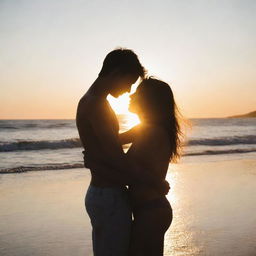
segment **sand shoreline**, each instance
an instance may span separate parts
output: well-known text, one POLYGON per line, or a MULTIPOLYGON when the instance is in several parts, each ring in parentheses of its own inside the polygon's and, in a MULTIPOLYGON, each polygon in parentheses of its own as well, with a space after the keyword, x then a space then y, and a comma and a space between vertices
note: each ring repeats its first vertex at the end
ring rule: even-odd
MULTIPOLYGON (((168 196, 174 211, 174 221, 166 235, 165 250, 165 256, 187 255, 192 256, 206 255, 251 256, 256 254, 255 242, 256 238, 255 224, 256 220, 255 214, 256 210, 256 159, 242 159, 238 160, 185 162, 170 165, 170 171, 167 177, 171 185, 171 190, 168 196)), ((60 255, 64 256, 73 255, 92 255, 91 242, 91 231, 90 222, 84 207, 84 196, 90 180, 90 172, 84 168, 58 171, 34 171, 16 174, 0 175, 0 197, 1 207, 0 214, 1 218, 0 229, 0 254, 4 256, 11 255, 23 256, 36 255, 60 255)))
MULTIPOLYGON (((230 155, 211 155, 189 156, 183 156, 179 162, 178 165, 183 165, 188 163, 192 163, 197 164, 203 162, 221 162, 243 160, 250 159, 254 159, 256 158, 256 154, 255 152, 251 152, 246 154, 242 153, 238 153, 230 155)), ((0 170, 0 175, 3 174, 11 174, 20 173, 20 174, 28 172, 49 171, 59 171, 77 169, 85 169, 83 163, 75 164, 63 164, 60 166, 51 165, 39 166, 41 167, 35 166, 22 166, 11 168, 7 168, 0 170)))

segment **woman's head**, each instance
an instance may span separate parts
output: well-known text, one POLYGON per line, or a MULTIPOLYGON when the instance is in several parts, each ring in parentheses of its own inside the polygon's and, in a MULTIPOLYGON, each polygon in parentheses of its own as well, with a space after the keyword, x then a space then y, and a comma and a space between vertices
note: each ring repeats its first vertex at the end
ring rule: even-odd
POLYGON ((145 122, 158 125, 166 129, 167 133, 169 134, 171 146, 171 159, 174 160, 179 157, 180 139, 181 132, 178 120, 178 112, 172 91, 169 85, 162 81, 152 78, 147 78, 142 81, 139 85, 135 93, 131 95, 130 108, 129 106, 130 111, 136 113, 144 123, 145 122))

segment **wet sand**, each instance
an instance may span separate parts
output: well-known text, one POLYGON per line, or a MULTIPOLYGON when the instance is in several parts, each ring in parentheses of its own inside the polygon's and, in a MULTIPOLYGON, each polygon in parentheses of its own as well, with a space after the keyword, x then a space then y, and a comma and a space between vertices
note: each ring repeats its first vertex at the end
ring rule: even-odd
MULTIPOLYGON (((171 184, 171 191, 168 197, 172 205, 174 213, 174 219, 171 227, 166 235, 165 244, 165 255, 170 256, 187 255, 191 256, 204 255, 256 256, 256 161, 252 159, 221 161, 198 161, 194 163, 183 163, 170 166, 168 177, 171 184)), ((89 220, 84 207, 84 197, 90 178, 89 172, 85 169, 74 169, 70 170, 29 172, 20 174, 0 174, 0 255, 25 256, 35 255, 39 256, 44 255, 51 256, 84 255, 88 256, 92 255, 91 240, 91 229, 89 220)))

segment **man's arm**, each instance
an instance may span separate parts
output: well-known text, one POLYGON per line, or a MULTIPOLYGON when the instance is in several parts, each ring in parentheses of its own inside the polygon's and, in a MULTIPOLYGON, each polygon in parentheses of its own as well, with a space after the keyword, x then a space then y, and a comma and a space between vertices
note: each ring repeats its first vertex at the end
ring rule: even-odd
POLYGON ((119 140, 122 145, 126 144, 131 143, 133 142, 137 132, 138 132, 138 131, 140 127, 140 125, 137 125, 133 127, 129 130, 123 133, 119 133, 119 140))

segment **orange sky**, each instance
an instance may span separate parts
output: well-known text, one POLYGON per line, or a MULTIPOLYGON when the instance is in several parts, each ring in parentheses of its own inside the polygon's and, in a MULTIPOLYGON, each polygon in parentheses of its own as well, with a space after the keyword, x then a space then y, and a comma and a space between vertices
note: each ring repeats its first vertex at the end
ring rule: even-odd
POLYGON ((256 78, 255 74, 256 58, 256 35, 255 24, 256 2, 247 0, 241 1, 204 1, 200 0, 190 1, 181 0, 148 2, 147 5, 134 0, 127 2, 105 1, 95 1, 91 2, 75 0, 71 2, 66 0, 61 1, 53 0, 38 1, 28 0, 26 1, 4 1, 0 3, 0 31, 1 35, 0 48, 1 59, 0 64, 0 119, 8 119, 75 118, 77 102, 96 78, 106 54, 117 46, 121 46, 133 49, 138 55, 142 63, 148 70, 150 75, 154 75, 170 84, 182 113, 187 117, 222 117, 250 112, 256 110, 256 78))

